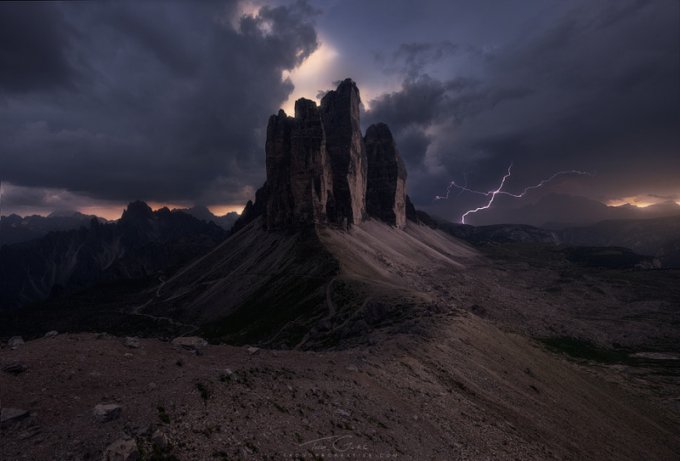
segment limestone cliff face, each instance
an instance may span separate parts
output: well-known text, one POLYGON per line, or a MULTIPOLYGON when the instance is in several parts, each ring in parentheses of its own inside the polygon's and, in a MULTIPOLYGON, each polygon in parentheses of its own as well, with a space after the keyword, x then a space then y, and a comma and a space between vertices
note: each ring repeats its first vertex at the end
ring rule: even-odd
POLYGON ((365 143, 368 167, 367 174, 366 208, 368 215, 379 219, 389 224, 403 228, 406 224, 406 196, 405 192, 406 170, 397 150, 391 131, 385 123, 378 123, 369 127, 366 132, 365 143))
POLYGON ((287 116, 283 110, 269 119, 265 149, 267 180, 257 193, 255 203, 249 202, 233 229, 235 233, 260 216, 268 230, 297 229, 320 224, 328 224, 345 228, 358 223, 370 216, 398 227, 405 227, 407 219, 407 201, 405 193, 406 171, 389 128, 381 123, 368 128, 365 139, 360 130, 360 93, 352 79, 346 79, 333 91, 327 92, 318 107, 313 101, 302 98, 295 103, 295 117, 287 116))
POLYGON ((326 142, 318 108, 312 100, 300 99, 296 102, 294 124, 291 134, 291 149, 290 180, 293 202, 292 213, 294 223, 304 225, 314 223, 327 223, 327 209, 332 206, 332 198, 333 180, 326 148, 326 142))
POLYGON ((267 183, 268 193, 264 215, 267 228, 272 229, 296 228, 314 224, 327 222, 327 209, 332 206, 332 175, 326 149, 325 135, 318 108, 313 101, 302 98, 295 103, 295 117, 289 117, 282 111, 270 118, 268 125, 266 147, 267 183))
POLYGON ((359 91, 355 83, 350 79, 345 79, 335 91, 329 91, 323 98, 321 102, 321 116, 326 136, 328 154, 330 159, 333 176, 333 191, 335 202, 334 215, 330 217, 332 221, 341 224, 346 221, 348 225, 360 223, 366 215, 365 202, 367 168, 366 155, 360 128, 360 98, 359 91))
POLYGON ((266 156, 267 188, 269 193, 264 206, 266 217, 266 225, 271 228, 284 227, 293 223, 293 217, 291 212, 293 201, 290 178, 291 168, 291 135, 294 124, 294 119, 286 115, 281 109, 278 114, 270 117, 267 129, 267 137, 265 146, 266 156))

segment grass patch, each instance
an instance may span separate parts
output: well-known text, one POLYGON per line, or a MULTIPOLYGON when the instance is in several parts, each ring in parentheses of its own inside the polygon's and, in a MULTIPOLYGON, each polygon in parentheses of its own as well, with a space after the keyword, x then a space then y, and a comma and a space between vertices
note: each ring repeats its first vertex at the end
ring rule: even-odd
POLYGON ((629 356, 628 352, 620 350, 603 348, 589 341, 571 337, 552 337, 548 338, 539 338, 540 342, 547 346, 548 349, 554 352, 565 354, 573 358, 598 362, 608 364, 631 364, 632 360, 629 356))
POLYGON ((196 388, 198 391, 201 398, 206 403, 210 396, 210 393, 206 386, 202 383, 196 383, 196 388))
POLYGON ((165 424, 170 424, 171 420, 164 407, 162 406, 158 406, 157 408, 159 420, 165 424))

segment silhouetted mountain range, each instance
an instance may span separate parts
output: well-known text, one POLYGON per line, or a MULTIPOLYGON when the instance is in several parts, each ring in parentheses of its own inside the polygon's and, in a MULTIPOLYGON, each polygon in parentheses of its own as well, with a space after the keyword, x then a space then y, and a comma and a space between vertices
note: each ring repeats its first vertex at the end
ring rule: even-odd
POLYGON ((170 270, 209 250, 226 237, 226 231, 213 223, 205 223, 184 212, 172 212, 166 208, 153 212, 144 202, 132 202, 125 210, 120 220, 112 223, 102 223, 96 218, 91 219, 88 226, 82 226, 76 230, 51 232, 39 239, 0 247, 0 307, 4 309, 18 307, 24 304, 45 299, 52 295, 71 292, 105 280, 135 279, 149 276, 165 270, 170 270))
POLYGON ((92 215, 86 215, 76 211, 61 212, 54 212, 45 217, 36 215, 22 217, 15 214, 0 217, 0 245, 17 243, 31 240, 45 236, 48 232, 76 229, 83 225, 88 225, 93 218, 102 223, 108 222, 106 219, 92 215))
POLYGON ((195 206, 187 209, 175 209, 172 211, 181 211, 187 213, 200 220, 207 222, 213 222, 221 227, 225 230, 230 230, 240 215, 236 212, 230 212, 222 216, 218 216, 213 213, 205 206, 195 206))

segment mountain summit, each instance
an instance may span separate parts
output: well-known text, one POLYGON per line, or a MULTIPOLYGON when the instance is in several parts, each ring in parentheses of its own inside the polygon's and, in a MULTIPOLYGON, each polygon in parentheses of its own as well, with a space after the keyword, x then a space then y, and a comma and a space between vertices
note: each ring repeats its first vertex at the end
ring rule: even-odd
POLYGON ((261 215, 266 229, 295 229, 318 224, 326 224, 346 228, 370 217, 376 218, 396 227, 404 227, 406 221, 405 168, 401 160, 389 128, 382 123, 368 127, 365 139, 360 131, 360 93, 354 81, 345 78, 334 91, 328 91, 318 107, 314 101, 302 98, 295 102, 295 117, 290 117, 282 110, 270 117, 267 130, 266 151, 267 180, 256 194, 256 202, 248 202, 242 217, 235 226, 235 232, 261 215))

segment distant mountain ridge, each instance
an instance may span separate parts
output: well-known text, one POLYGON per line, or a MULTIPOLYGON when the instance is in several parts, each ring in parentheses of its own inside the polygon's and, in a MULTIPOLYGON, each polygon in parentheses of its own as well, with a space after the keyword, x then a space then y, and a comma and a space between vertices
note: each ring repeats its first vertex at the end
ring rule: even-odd
POLYGON ((229 212, 223 216, 218 216, 211 212, 207 207, 198 205, 193 207, 184 209, 172 209, 173 212, 177 211, 184 212, 200 220, 207 222, 213 222, 225 230, 230 230, 240 215, 236 212, 229 212))
POLYGON ((24 217, 14 214, 0 217, 0 246, 7 244, 12 244, 40 238, 53 231, 60 231, 76 229, 83 225, 87 226, 93 218, 102 223, 109 222, 105 219, 94 215, 88 215, 75 211, 58 211, 46 216, 33 215, 24 217))
POLYGON ((680 267, 680 215, 656 218, 605 220, 594 224, 556 229, 549 229, 523 224, 500 224, 477 226, 455 223, 436 217, 422 220, 430 226, 441 229, 456 237, 474 244, 521 243, 557 245, 579 247, 597 247, 626 248, 640 255, 656 258, 661 267, 668 268, 680 267))
POLYGON ((555 231, 562 243, 577 246, 617 246, 629 248, 637 253, 657 257, 661 263, 663 267, 680 267, 680 215, 675 216, 645 219, 626 219, 602 221, 592 225, 567 228, 555 231))
POLYGON ((205 223, 184 212, 172 212, 166 208, 153 212, 146 203, 137 201, 129 204, 119 221, 111 223, 102 223, 93 217, 88 225, 75 230, 51 232, 40 239, 3 246, 0 250, 0 309, 16 308, 28 303, 42 300, 60 292, 66 293, 93 285, 103 280, 135 279, 149 276, 164 270, 170 270, 211 249, 226 237, 226 231, 213 223, 205 223))
MULTIPOLYGON (((16 214, 4 215, 0 217, 0 246, 24 242, 40 238, 53 231, 64 231, 77 229, 82 226, 88 226, 93 218, 102 223, 108 223, 113 221, 94 215, 83 214, 77 211, 68 210, 66 211, 55 211, 46 216, 34 215, 22 217, 16 214)), ((229 231, 240 215, 234 211, 221 216, 214 215, 206 206, 195 206, 187 209, 173 209, 172 212, 183 212, 207 223, 213 222, 225 230, 229 231)))
POLYGON ((517 207, 510 207, 510 202, 504 202, 502 198, 496 206, 467 217, 466 222, 476 226, 498 224, 523 224, 554 229, 568 227, 593 224, 604 220, 627 219, 639 219, 656 218, 680 215, 680 205, 672 201, 663 202, 642 208, 631 205, 615 206, 609 206, 599 201, 579 196, 560 194, 549 194, 542 197, 533 203, 517 207))

